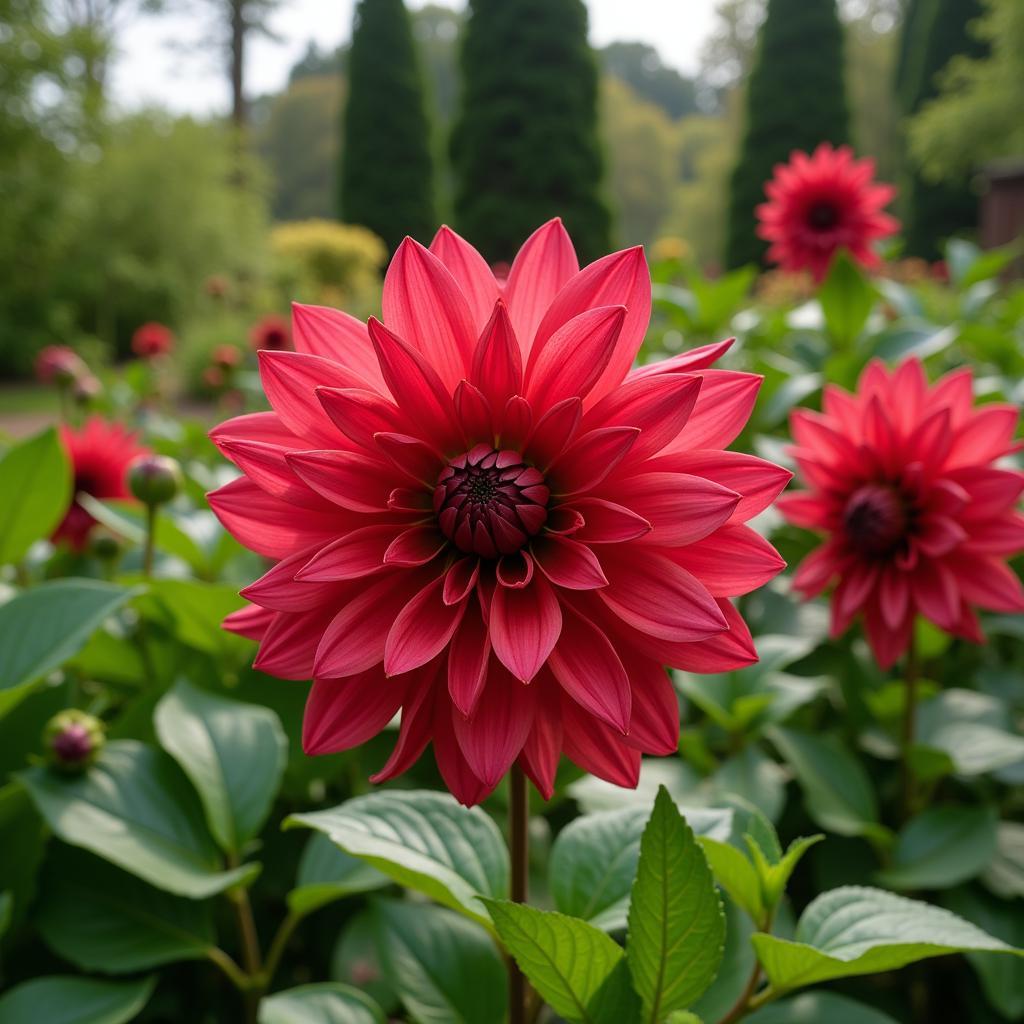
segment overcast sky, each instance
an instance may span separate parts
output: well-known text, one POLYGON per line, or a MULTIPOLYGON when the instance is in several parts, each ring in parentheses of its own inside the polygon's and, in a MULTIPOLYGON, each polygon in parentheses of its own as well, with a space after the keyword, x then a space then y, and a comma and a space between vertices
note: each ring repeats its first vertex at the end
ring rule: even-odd
MULTIPOLYGON (((207 113, 227 110, 229 89, 213 56, 199 45, 205 28, 199 14, 143 18, 125 27, 120 35, 120 51, 113 69, 112 85, 116 101, 126 108, 155 103, 182 112, 207 113)), ((715 0, 586 0, 590 15, 591 42, 598 47, 615 40, 648 42, 658 48, 665 62, 687 72, 695 72, 701 44, 712 28, 715 0)), ((250 96, 281 89, 291 67, 311 40, 328 50, 349 37, 354 0, 283 0, 271 23, 279 42, 257 37, 251 48, 247 68, 246 90, 250 96)), ((464 0, 438 0, 456 8, 465 6, 464 0)), ((406 0, 411 7, 423 7, 428 0, 406 0)))

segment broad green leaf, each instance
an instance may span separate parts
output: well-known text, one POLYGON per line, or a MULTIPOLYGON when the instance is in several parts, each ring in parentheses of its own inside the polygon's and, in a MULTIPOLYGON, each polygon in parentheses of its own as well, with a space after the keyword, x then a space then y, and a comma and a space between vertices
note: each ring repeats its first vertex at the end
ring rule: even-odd
POLYGON ((268 815, 283 774, 288 744, 277 715, 270 709, 225 698, 197 688, 182 680, 160 700, 153 718, 160 743, 174 757, 199 794, 210 830, 223 850, 236 855, 259 833, 268 815))
POLYGON ((794 772, 804 792, 808 812, 821 827, 842 835, 885 835, 885 830, 878 822, 878 806, 870 778, 862 764, 832 737, 819 737, 789 729, 773 728, 770 738, 794 772))
POLYGON ((832 992, 807 992, 762 1008, 744 1019, 744 1024, 826 1024, 899 1024, 892 1017, 876 1009, 832 992))
POLYGON ((67 456, 55 429, 51 428, 8 449, 0 460, 0 565, 18 563, 35 541, 49 537, 67 511, 72 498, 72 475, 67 456))
POLYGON ((6 933, 11 921, 13 909, 13 897, 10 891, 0 892, 0 939, 6 933))
POLYGON ((777 820, 785 805, 786 773, 775 761, 764 753, 754 744, 748 744, 743 750, 724 761, 710 779, 712 793, 720 800, 728 802, 731 797, 738 797, 750 804, 759 808, 769 820, 777 820))
POLYGON ((990 862, 996 850, 997 836, 997 814, 993 808, 983 806, 930 808, 909 821, 899 835, 893 848, 890 865, 877 876, 886 887, 907 890, 947 888, 978 875, 990 862))
POLYGON ((97 763, 84 776, 67 779, 41 766, 29 769, 18 776, 50 827, 65 842, 88 850, 166 891, 195 899, 204 898, 251 879, 259 869, 256 865, 247 865, 225 872, 216 846, 206 828, 199 801, 178 767, 166 754, 128 739, 108 743, 97 763))
POLYGON ((44 855, 48 835, 46 827, 24 789, 13 781, 0 789, 0 880, 11 900, 9 907, 10 925, 15 926, 23 919, 36 894, 38 870, 44 855))
POLYGON ((761 933, 751 939, 773 989, 785 991, 843 977, 872 974, 895 969, 917 961, 954 952, 985 951, 1019 955, 1024 954, 946 910, 877 889, 850 886, 833 890, 814 899, 801 915, 793 941, 761 933))
MULTIPOLYGON (((642 833, 651 810, 643 806, 585 815, 573 821, 560 832, 552 847, 549 871, 552 896, 557 910, 582 919, 607 932, 625 928, 631 888, 635 877, 642 833)), ((686 817, 696 835, 708 834, 723 837, 728 836, 731 811, 699 808, 685 810, 686 817)))
POLYGON ((389 1017, 400 1012, 400 1000, 385 971, 377 931, 377 925, 371 905, 358 910, 345 920, 345 924, 335 943, 330 959, 329 980, 354 986, 369 995, 389 1017))
POLYGON ((311 836, 304 850, 299 865, 295 888, 288 893, 287 899, 289 907, 294 913, 306 915, 329 903, 347 896, 379 889, 390 884, 390 879, 374 868, 339 849, 325 834, 317 832, 311 836))
POLYGON ((765 916, 765 907, 757 870, 744 853, 732 845, 702 837, 699 841, 716 881, 736 904, 760 924, 765 916))
POLYGON ((100 581, 81 579, 63 579, 41 584, 16 596, 0 607, 0 715, 25 695, 27 686, 57 668, 80 650, 97 627, 132 596, 133 590, 100 581))
POLYGON ((952 687, 920 706, 917 734, 918 742, 946 753, 952 761, 957 774, 970 777, 1000 770, 1024 761, 1024 737, 1018 735, 1005 704, 994 696, 952 687))
POLYGON ((111 973, 129 973, 176 961, 202 959, 216 943, 209 905, 169 894, 149 885, 94 856, 72 848, 59 845, 50 849, 33 921, 52 950, 84 970, 111 973))
POLYGON ((506 901, 488 901, 487 905, 501 941, 539 994, 559 1016, 574 1024, 631 1024, 638 1019, 639 1003, 630 986, 622 948, 603 932, 580 920, 560 914, 506 901))
POLYGON ((245 602, 238 594, 237 586, 184 579, 160 579, 150 582, 151 597, 173 618, 175 635, 181 643, 217 657, 249 651, 249 643, 244 639, 221 629, 221 623, 226 616, 244 606, 245 602))
POLYGON ((704 1021, 719 1022, 735 1004, 748 981, 756 961, 750 939, 755 927, 749 917, 728 898, 724 903, 726 919, 726 932, 725 947, 722 961, 713 983, 702 995, 692 1008, 704 1021))
POLYGON ((371 998, 357 989, 340 983, 319 983, 301 986, 276 993, 261 1000, 259 1008, 258 1024, 385 1024, 384 1014, 371 998))
POLYGON ((123 1024, 134 1019, 146 1005, 155 985, 155 978, 127 981, 104 981, 72 976, 47 976, 23 982, 0 996, 0 1024, 123 1024))
POLYGON ((508 892, 509 876, 508 854, 501 834, 490 817, 478 807, 464 808, 448 795, 429 791, 395 791, 368 793, 327 811, 291 815, 284 827, 307 827, 323 832, 344 851, 368 863, 398 883, 418 891, 485 924, 490 924, 479 896, 502 897, 508 892))
POLYGON ((700 786, 701 777, 680 758, 653 758, 642 761, 638 785, 632 791, 586 774, 568 787, 568 794, 577 802, 584 814, 607 810, 643 807, 649 814, 660 786, 664 786, 677 801, 684 801, 700 786))
POLYGON ((507 1006, 507 972, 490 935, 485 929, 445 908, 397 901, 381 901, 374 906, 377 937, 387 976, 412 1018, 420 1024, 504 1024, 507 1006))
POLYGON ((721 902, 705 857, 692 832, 665 789, 659 792, 651 816, 642 836, 639 862, 628 917, 628 966, 650 1022, 659 1022, 673 1010, 687 1008, 710 986, 723 956, 725 923, 721 902))
POLYGON ((863 329, 872 310, 877 294, 868 280, 857 268, 846 252, 839 252, 818 295, 828 332, 840 346, 850 346, 863 329))
POLYGON ((988 889, 997 895, 1007 899, 1024 896, 1024 824, 1004 820, 997 825, 997 844, 996 851, 981 879, 988 889))
POLYGON ((965 239, 951 238, 946 245, 944 255, 951 282, 959 288, 964 287, 963 283, 968 273, 978 260, 981 254, 980 248, 974 243, 965 239))

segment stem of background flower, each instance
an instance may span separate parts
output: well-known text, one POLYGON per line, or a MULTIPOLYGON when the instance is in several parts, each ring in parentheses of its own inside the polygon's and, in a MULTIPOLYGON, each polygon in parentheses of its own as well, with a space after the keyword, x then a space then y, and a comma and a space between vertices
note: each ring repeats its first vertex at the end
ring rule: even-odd
POLYGON ((724 1017, 719 1020, 718 1024, 735 1024, 751 1011, 751 1001, 755 994, 760 981, 761 969, 760 962, 756 962, 745 986, 736 1001, 724 1017))
MULTIPOLYGON (((514 764, 511 770, 509 781, 509 843, 511 867, 511 899, 518 903, 526 903, 528 898, 529 822, 529 795, 526 778, 519 764, 514 764)), ((508 957, 509 985, 509 1024, 527 1024, 527 981, 512 956, 508 957)))
POLYGON ((143 560, 143 574, 147 579, 151 577, 153 569, 157 506, 153 503, 147 503, 146 508, 146 524, 143 560))
POLYGON ((912 632, 906 659, 904 674, 904 711, 901 735, 902 804, 902 820, 909 818, 913 810, 916 787, 916 781, 911 760, 911 752, 915 741, 919 667, 915 636, 912 632))
POLYGON ((250 988, 250 980, 248 976, 238 965, 231 956, 217 946, 206 951, 207 958, 218 967, 239 990, 244 992, 250 988))
MULTIPOLYGON (((246 1024, 256 1024, 260 998, 266 986, 266 980, 263 970, 260 947, 248 891, 243 885, 227 893, 235 910, 242 950, 242 962, 249 982, 244 991, 246 1024)), ((228 856, 228 864, 230 868, 238 867, 238 857, 228 856)))
POLYGON ((271 942, 263 967, 263 976, 266 986, 271 983, 285 949, 290 938, 295 929, 301 921, 303 915, 289 911, 279 927, 271 942))

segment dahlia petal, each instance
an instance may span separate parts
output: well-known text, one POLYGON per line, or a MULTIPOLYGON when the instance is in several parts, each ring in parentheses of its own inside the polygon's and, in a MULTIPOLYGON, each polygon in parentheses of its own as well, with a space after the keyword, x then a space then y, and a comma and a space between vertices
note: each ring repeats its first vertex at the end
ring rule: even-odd
POLYGON ((608 427, 594 430, 579 436, 550 467, 546 477, 554 493, 572 495, 590 490, 606 478, 625 456, 639 436, 640 430, 632 427, 608 427))
POLYGON ((648 655, 655 657, 657 661, 685 671, 704 674, 710 674, 734 671, 758 662, 758 655, 748 626, 736 607, 728 600, 719 598, 715 600, 728 624, 728 630, 699 642, 682 644, 652 643, 645 639, 648 655))
POLYGON ((770 543, 746 525, 731 524, 724 526, 708 537, 696 543, 672 552, 672 558, 679 565, 693 573, 714 597, 733 597, 748 593, 771 580, 785 568, 786 563, 770 543))
POLYGON ((306 702, 302 728, 302 748, 307 755, 329 754, 350 749, 368 741, 384 729, 399 711, 406 693, 406 681, 399 679, 387 680, 378 666, 364 673, 344 679, 318 679, 314 681, 306 702))
POLYGON ((972 465, 978 465, 1000 457, 1012 450, 1014 435, 1019 417, 1019 410, 1015 405, 991 404, 974 410, 967 422, 956 432, 946 464, 946 470, 972 465))
POLYGON ((255 604, 281 612, 299 612, 312 610, 341 597, 345 588, 333 581, 314 583, 296 580, 296 574, 319 549, 315 545, 310 548, 302 549, 280 561, 261 577, 241 590, 240 595, 255 604))
POLYGON ((503 587, 515 589, 520 589, 530 584, 534 574, 534 559, 527 551, 520 551, 509 555, 502 556, 496 564, 495 573, 496 581, 503 587))
POLYGON ((997 612, 1012 613, 1024 611, 1024 587, 1016 574, 1003 562, 993 558, 958 555, 947 557, 944 564, 955 583, 949 588, 958 590, 965 600, 984 609, 997 612))
POLYGON ((940 516, 931 516, 920 521, 915 541, 922 553, 931 558, 942 556, 959 546, 968 536, 964 528, 951 519, 940 516))
POLYGON ((526 371, 526 397, 536 407, 545 408, 567 397, 585 397, 591 390, 607 366, 612 356, 626 317, 626 309, 622 306, 601 306, 579 313, 533 347, 526 371))
POLYGON ((613 784, 626 788, 635 788, 639 781, 641 757, 640 752, 627 746, 615 731, 581 708, 566 694, 562 696, 563 741, 565 753, 578 766, 585 771, 613 784))
POLYGON ((389 676, 398 675, 420 667, 433 659, 446 647, 457 629, 466 611, 467 602, 451 605, 445 604, 442 598, 444 574, 424 587, 404 606, 391 627, 387 637, 384 656, 385 671, 389 676))
POLYGON ((672 452, 693 449, 708 449, 725 448, 738 436, 750 417, 763 377, 755 374, 710 369, 702 372, 703 382, 692 412, 685 426, 665 450, 672 452))
POLYGON ((568 538, 555 535, 547 535, 534 540, 530 550, 534 559, 542 571, 554 585, 573 590, 589 590, 607 586, 608 582, 597 557, 587 545, 568 538))
MULTIPOLYGON (((374 434, 381 432, 395 431, 402 422, 401 412, 395 404, 377 393, 362 389, 318 387, 316 394, 324 410, 331 420, 345 436, 364 449, 376 452, 374 434)), ((299 444, 290 447, 305 447, 299 444)))
POLYGON ((677 753, 679 746, 680 724, 679 700, 669 675, 659 662, 633 654, 623 658, 628 673, 632 698, 632 708, 629 729, 623 741, 643 753, 665 756, 677 753))
POLYGON ((912 592, 914 601, 921 614, 932 620, 941 629, 950 629, 960 618, 961 594, 958 576, 940 562, 928 560, 920 560, 911 579, 912 592))
POLYGON ((541 575, 535 574, 529 586, 519 589, 496 587, 490 607, 489 629, 491 641, 495 654, 516 679, 526 682, 532 680, 545 662, 558 639, 562 626, 562 615, 559 602, 553 590, 541 575))
POLYGON ((532 408, 524 397, 516 395, 509 399, 505 407, 499 429, 497 433, 503 447, 520 451, 530 433, 533 420, 532 408))
POLYGON ((964 542, 962 550, 966 553, 972 552, 982 554, 1012 557, 1024 550, 1024 516, 1014 513, 991 519, 986 523, 981 531, 972 532, 964 542))
POLYGON ((461 750, 455 735, 451 704, 439 698, 434 705, 433 742, 435 760, 445 785, 454 797, 465 806, 474 806, 487 797, 494 787, 488 787, 473 771, 461 750))
POLYGON ((546 800, 550 800, 554 792, 556 775, 563 744, 560 689, 546 670, 542 670, 530 687, 536 691, 537 706, 531 731, 523 747, 519 761, 525 773, 546 800))
POLYGON ((479 576, 479 560, 474 557, 465 557, 454 563, 448 570, 446 574, 442 597, 446 604, 456 604, 463 600, 475 587, 479 576))
POLYGON ((285 426, 278 415, 273 410, 240 415, 227 420, 210 430, 209 437, 219 448, 221 440, 235 440, 258 441, 287 448, 298 448, 304 446, 304 442, 285 426))
POLYGON ((523 449, 524 456, 534 465, 543 471, 562 453, 574 435, 581 420, 582 401, 577 397, 569 397, 555 404, 544 413, 534 427, 523 449))
POLYGON ((447 269, 459 287, 468 304, 474 326, 478 330, 485 324, 500 293, 498 284, 486 261, 474 247, 446 225, 441 225, 428 249, 447 269))
POLYGON ((627 508, 604 499, 592 497, 580 497, 573 499, 572 508, 584 521, 573 534, 576 539, 586 544, 605 543, 619 543, 639 538, 651 530, 651 524, 627 508))
POLYGON ((606 635, 587 618, 564 606, 561 634, 548 660, 548 667, 563 690, 584 709, 624 735, 630 727, 631 701, 630 680, 619 656, 606 635))
POLYGON ((322 511, 330 510, 331 503, 314 491, 296 475, 287 462, 287 454, 296 449, 260 441, 222 438, 215 442, 220 451, 244 473, 253 482, 270 495, 292 505, 322 511))
POLYGON ((455 708, 463 715, 468 716, 472 714, 487 679, 488 661, 491 649, 487 628, 479 615, 470 610, 464 617, 451 642, 448 658, 448 691, 455 708))
POLYGON ((388 498, 395 482, 395 471, 389 465, 355 453, 333 450, 288 452, 287 462, 294 472, 317 493, 340 507, 356 512, 379 512, 388 509, 388 498))
POLYGON ((868 597, 873 591, 878 580, 879 568, 876 564, 854 563, 845 572, 833 596, 833 608, 837 622, 842 622, 842 628, 836 630, 837 634, 843 631, 850 622, 862 609, 868 597))
POLYGON ((973 400, 973 374, 971 368, 962 368, 953 371, 940 378, 932 389, 929 398, 929 403, 933 408, 948 407, 951 414, 951 427, 955 429, 965 423, 972 414, 973 400))
POLYGON ((439 474, 446 464, 444 457, 435 449, 420 439, 406 434, 390 432, 382 432, 375 435, 374 439, 379 449, 397 467, 411 478, 425 484, 433 490, 439 474))
POLYGON ((626 553, 611 548, 604 560, 604 568, 611 585, 595 592, 612 612, 624 622, 643 633, 669 641, 690 642, 704 639, 726 629, 727 622, 715 600, 698 578, 663 555, 652 551, 626 553))
POLYGON ((433 560, 447 545, 447 541, 434 524, 412 526, 399 534, 387 549, 384 555, 384 563, 388 565, 403 566, 421 566, 433 560))
POLYGON ((977 523, 1011 510, 1024 490, 1024 473, 1011 470, 1002 470, 979 465, 962 467, 949 472, 945 481, 960 486, 970 499, 958 517, 965 522, 977 523))
POLYGON ((575 535, 585 524, 582 514, 575 510, 564 505, 549 509, 545 526, 546 532, 566 536, 575 535))
POLYGON ((275 612, 253 604, 231 613, 223 620, 221 628, 251 640, 260 641, 276 617, 275 612))
POLYGON ((900 628, 907 616, 910 594, 910 587, 907 575, 888 565, 881 573, 878 591, 878 607, 884 624, 894 631, 900 628))
POLYGON ((860 455, 857 447, 850 439, 832 427, 822 415, 806 409, 798 409, 793 411, 790 417, 790 424, 793 436, 799 446, 815 452, 820 459, 833 464, 838 463, 844 466, 856 465, 860 460, 860 455))
POLYGON ((326 358, 349 368, 370 383, 377 390, 383 390, 384 384, 365 324, 343 311, 321 306, 292 303, 292 335, 296 351, 326 358))
POLYGON ((865 612, 864 623, 866 636, 880 667, 887 670, 892 667, 909 646, 913 630, 914 616, 908 613, 895 628, 886 622, 879 608, 874 604, 869 604, 865 612))
POLYGON ((628 375, 627 380, 631 380, 664 374, 685 373, 708 368, 729 350, 735 342, 735 338, 729 338, 722 341, 694 348, 667 359, 655 361, 634 369, 628 375))
POLYGON ((511 268, 505 290, 511 319, 515 333, 524 355, 528 355, 533 345, 538 326, 562 287, 579 272, 578 262, 572 243, 560 219, 555 218, 537 229, 527 240, 516 255, 511 268))
POLYGON ((253 668, 284 679, 295 680, 305 680, 313 677, 316 651, 321 636, 331 619, 332 609, 328 608, 298 613, 278 613, 262 638, 257 655, 253 662, 253 668))
POLYGON ((828 503, 815 492, 807 491, 797 491, 785 495, 778 499, 776 507, 786 520, 796 526, 808 529, 825 529, 831 526, 833 521, 833 512, 828 503))
POLYGON ((454 396, 454 405, 457 419, 467 446, 471 447, 480 442, 494 442, 495 434, 494 414, 489 402, 477 388, 466 381, 461 381, 457 387, 454 396))
POLYGON ((651 524, 651 532, 645 536, 644 542, 664 547, 687 545, 703 539, 728 521, 741 501, 738 493, 711 480, 683 473, 645 472, 628 477, 628 501, 633 510, 651 524))
POLYGON ((452 723, 458 744, 471 770, 489 789, 493 789, 517 759, 532 729, 536 706, 536 695, 533 687, 524 685, 509 675, 500 664, 492 660, 486 675, 486 683, 469 718, 453 707, 452 723))
POLYGON ((402 706, 398 739, 388 760, 382 769, 369 778, 372 783, 382 783, 398 776, 412 767, 423 753, 429 741, 433 727, 435 705, 448 703, 436 700, 434 680, 437 670, 436 665, 429 665, 412 673, 405 680, 391 680, 392 683, 405 683, 407 699, 402 706))
POLYGON ((385 568, 383 556, 402 528, 399 524, 374 524, 349 531, 343 536, 321 548, 299 567, 295 575, 296 579, 310 583, 339 581, 356 579, 382 572, 385 568))
POLYGON ((619 385, 630 368, 639 350, 649 323, 651 311, 651 278, 642 247, 636 247, 600 258, 568 281, 552 302, 537 330, 533 348, 541 348, 557 330, 579 314, 600 306, 624 306, 627 311, 616 340, 615 349, 590 395, 591 404, 619 385))
POLYGON ((501 409, 512 395, 523 393, 523 371, 521 351, 513 329, 505 303, 499 299, 494 305, 492 314, 486 324, 475 347, 469 380, 486 397, 492 408, 501 409))
POLYGON ((630 426, 639 428, 641 432, 630 454, 630 462, 648 458, 660 451, 678 435, 685 425, 696 403, 703 379, 699 376, 680 373, 638 378, 631 377, 620 387, 609 393, 588 412, 581 427, 585 431, 599 427, 630 426))
MULTIPOLYGON (((385 275, 382 303, 385 324, 426 358, 450 391, 466 375, 477 335, 467 300, 452 276, 439 259, 414 240, 406 238, 395 253, 385 275)), ((391 380, 382 363, 385 378, 391 387, 391 380)))

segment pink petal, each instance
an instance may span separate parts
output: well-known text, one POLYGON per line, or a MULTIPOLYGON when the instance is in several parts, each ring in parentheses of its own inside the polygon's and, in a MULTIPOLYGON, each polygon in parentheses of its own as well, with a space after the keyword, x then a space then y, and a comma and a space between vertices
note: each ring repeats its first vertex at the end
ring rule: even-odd
POLYGON ((562 625, 562 614, 558 599, 550 586, 542 576, 535 574, 529 586, 519 589, 496 587, 490 610, 490 637, 495 654, 516 679, 528 682, 534 677, 545 662, 558 639, 562 625))
POLYGON ((668 674, 660 663, 636 654, 624 658, 632 695, 632 710, 628 733, 623 742, 645 753, 663 756, 677 754, 679 746, 680 721, 678 696, 668 674))
POLYGON ((575 539, 587 544, 604 543, 618 543, 639 538, 651 531, 651 524, 627 508, 604 499, 592 497, 580 497, 572 500, 572 509, 576 511, 583 517, 584 523, 574 535, 575 539))
POLYGON ((322 548, 304 563, 295 574, 297 579, 310 582, 326 582, 357 579, 384 571, 384 554, 401 530, 400 524, 376 524, 355 529, 322 548))
POLYGON ((447 545, 447 541, 434 524, 412 526, 398 535, 384 553, 384 564, 399 566, 420 566, 432 561, 447 545))
POLYGON ((495 432, 495 417, 491 406, 480 390, 466 381, 461 381, 457 387, 454 396, 454 404, 456 415, 465 443, 467 451, 476 444, 485 441, 493 443, 495 432))
POLYGON ((937 561, 921 560, 911 579, 911 584, 913 599, 922 614, 933 621, 941 629, 950 629, 960 617, 961 589, 958 585, 960 581, 954 573, 937 561))
POLYGON ((886 626, 893 630, 897 630, 906 618, 909 605, 910 587, 906 574, 891 566, 887 566, 880 576, 877 598, 877 607, 886 626))
POLYGON ((909 613, 896 628, 886 624, 876 604, 869 604, 866 610, 864 621, 866 635, 875 657, 882 669, 889 670, 908 648, 913 630, 914 616, 909 613))
POLYGON ((694 673, 709 674, 733 671, 757 663, 758 656, 747 624, 733 604, 727 600, 718 598, 717 602, 728 623, 728 630, 706 640, 689 644, 673 644, 671 651, 649 652, 663 655, 659 660, 676 668, 694 673))
POLYGON ((535 426, 523 449, 526 459, 543 471, 561 454, 575 433, 581 419, 582 401, 577 397, 570 397, 557 403, 545 412, 535 426))
POLYGON ((543 670, 530 686, 536 693, 537 705, 532 729, 523 747, 519 761, 523 769, 545 800, 550 800, 554 792, 557 770, 562 748, 563 733, 562 728, 560 688, 547 670, 543 670))
POLYGON ((996 612, 1015 613, 1024 611, 1024 589, 1019 578, 1005 563, 993 558, 958 556, 948 559, 946 563, 955 574, 956 584, 965 600, 982 608, 996 612))
MULTIPOLYGON (((469 305, 453 277, 441 262, 425 248, 410 238, 405 238, 393 257, 385 277, 382 302, 385 324, 425 357, 451 392, 459 380, 466 376, 476 335, 469 305)), ((391 382, 385 371, 385 379, 391 382)))
POLYGON ((292 303, 292 335, 295 347, 298 352, 327 358, 351 369, 380 391, 385 386, 371 345, 365 324, 343 311, 320 306, 292 303))
POLYGON ((472 714, 487 678, 488 661, 491 649, 487 629, 481 617, 473 609, 464 617, 451 642, 448 659, 448 691, 455 708, 464 715, 468 716, 472 714))
POLYGON ((587 545, 568 538, 549 534, 536 539, 531 546, 531 552, 537 564, 552 583, 571 590, 590 590, 609 585, 596 554, 587 545))
POLYGON ((447 646, 459 625, 466 610, 466 601, 456 605, 446 605, 442 599, 443 574, 421 589, 401 610, 388 633, 385 650, 385 671, 390 676, 408 672, 429 662, 447 646))
POLYGON ((479 330, 487 320, 500 293, 498 284, 487 263, 477 250, 446 225, 441 226, 428 249, 447 269, 459 287, 469 306, 474 327, 479 330))
POLYGON ((469 379, 487 399, 493 409, 501 409, 512 395, 519 394, 523 391, 523 374, 521 353, 504 302, 499 299, 494 305, 493 312, 483 329, 474 351, 469 379))
POLYGON ((583 770, 613 784, 627 788, 635 788, 639 780, 641 757, 640 752, 629 747, 615 731, 578 706, 567 694, 562 696, 562 710, 564 733, 564 750, 568 757, 583 770))
POLYGON ((334 450, 291 452, 287 457, 288 464, 298 476, 316 492, 337 505, 355 512, 378 512, 388 509, 388 497, 396 482, 397 475, 393 467, 364 455, 334 450))
POLYGON ((730 519, 740 500, 739 493, 703 477, 683 473, 652 472, 637 474, 626 478, 622 490, 633 511, 651 524, 651 532, 645 536, 644 542, 666 547, 691 544, 707 536, 730 519))
POLYGON ((533 420, 533 414, 530 404, 521 396, 513 396, 506 404, 497 433, 502 447, 520 451, 530 433, 533 420))
POLYGON ((694 348, 670 358, 650 363, 635 369, 628 376, 628 380, 672 373, 687 373, 709 367, 729 350, 735 341, 734 337, 722 341, 694 348))
POLYGON ((990 404, 975 410, 965 424, 957 431, 946 465, 946 470, 964 466, 980 464, 1002 456, 1011 450, 1013 439, 1020 413, 1016 405, 990 404))
POLYGON ((278 613, 262 638, 257 656, 252 664, 254 668, 282 679, 304 680, 312 677, 317 646, 321 636, 331 619, 333 609, 329 607, 311 612, 291 613, 278 613))
POLYGON ((221 438, 217 443, 218 449, 251 480, 270 495, 295 506, 321 511, 328 511, 332 504, 315 492, 297 476, 287 463, 286 456, 295 449, 260 441, 221 438))
POLYGON ((383 730, 399 711, 406 692, 406 680, 387 680, 378 666, 362 674, 343 679, 316 679, 308 695, 303 719, 302 738, 303 751, 308 755, 328 754, 350 749, 366 742, 383 730))
POLYGON ((433 726, 433 743, 435 760, 445 785, 451 794, 464 806, 474 806, 487 797, 493 788, 488 786, 475 774, 461 750, 455 735, 451 705, 440 697, 435 704, 433 726))
POLYGON ((339 605, 345 588, 335 582, 312 583, 296 580, 296 574, 305 565, 318 549, 314 546, 299 551, 280 561, 261 577, 241 590, 240 594, 248 600, 263 607, 283 612, 295 612, 308 611, 328 603, 339 605))
POLYGON ((434 679, 438 670, 435 663, 409 674, 407 679, 390 681, 406 687, 406 698, 403 702, 398 740, 388 760, 382 769, 370 777, 370 782, 377 783, 387 781, 400 775, 412 767, 422 754, 429 741, 433 727, 435 705, 448 703, 436 699, 434 679))
POLYGON ((776 507, 786 520, 794 525, 808 529, 826 529, 832 525, 834 514, 828 503, 815 492, 807 491, 794 491, 781 497, 776 503, 776 507))
POLYGON ((424 484, 432 491, 442 470, 446 464, 444 457, 435 449, 418 438, 405 434, 390 432, 383 432, 375 435, 374 439, 378 447, 391 462, 413 480, 424 484))
POLYGON ((578 437, 549 468, 546 479, 554 494, 577 494, 588 491, 605 479, 625 456, 639 436, 639 429, 630 427, 610 427, 596 429, 578 437))
POLYGON ((694 574, 713 596, 720 597, 733 597, 748 593, 772 579, 785 568, 786 563, 770 543, 746 525, 729 525, 722 527, 710 536, 690 546, 673 551, 670 555, 674 561, 694 574))
POLYGON ((321 387, 316 390, 317 397, 325 411, 332 421, 351 441, 367 450, 376 451, 374 435, 379 432, 395 431, 403 421, 402 414, 393 402, 373 392, 361 389, 342 389, 321 387))
POLYGON ((442 596, 445 604, 455 604, 463 600, 475 587, 479 576, 479 559, 475 557, 464 557, 453 564, 447 571, 442 596))
POLYGON ((257 441, 280 446, 286 449, 304 447, 304 441, 286 428, 275 412, 269 411, 241 415, 227 420, 210 430, 209 437, 219 447, 222 440, 238 440, 257 441))
POLYGON ((248 605, 243 608, 226 616, 222 623, 222 628, 226 630, 251 640, 260 641, 273 621, 277 618, 276 612, 254 605, 248 605))
POLYGON ((685 427, 667 447, 670 452, 689 450, 725 448, 738 436, 750 417, 763 378, 759 375, 721 370, 703 370, 703 383, 692 413, 685 427))

